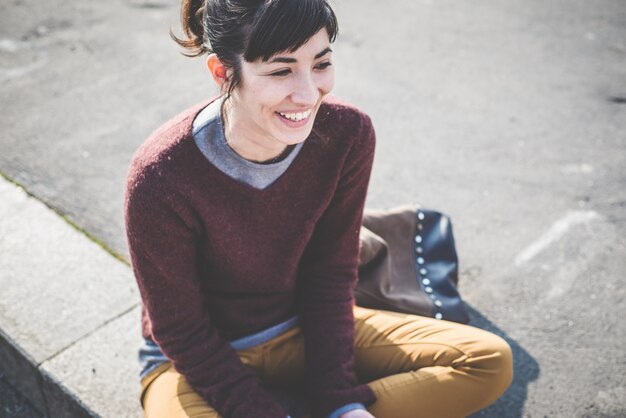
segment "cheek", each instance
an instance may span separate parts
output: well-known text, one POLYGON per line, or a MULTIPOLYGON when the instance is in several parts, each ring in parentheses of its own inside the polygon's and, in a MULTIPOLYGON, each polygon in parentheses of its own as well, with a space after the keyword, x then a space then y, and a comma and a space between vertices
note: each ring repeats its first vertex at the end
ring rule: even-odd
POLYGON ((267 112, 268 108, 276 106, 280 101, 276 98, 280 90, 280 86, 264 78, 250 74, 243 74, 247 76, 245 86, 243 86, 243 93, 242 95, 247 109, 251 114, 260 116, 260 114, 267 112))
POLYGON ((273 112, 273 108, 275 104, 273 97, 275 93, 271 89, 261 88, 250 88, 247 92, 246 96, 247 108, 251 115, 256 119, 263 119, 271 112, 273 112))
POLYGON ((289 91, 285 85, 277 84, 273 84, 275 85, 265 87, 265 88, 257 90, 254 97, 258 102, 260 106, 265 108, 269 112, 273 112, 279 109, 289 95, 289 91))
POLYGON ((319 81, 318 85, 319 89, 322 93, 323 94, 327 94, 333 89, 334 85, 334 73, 333 71, 329 71, 329 72, 323 75, 319 81))

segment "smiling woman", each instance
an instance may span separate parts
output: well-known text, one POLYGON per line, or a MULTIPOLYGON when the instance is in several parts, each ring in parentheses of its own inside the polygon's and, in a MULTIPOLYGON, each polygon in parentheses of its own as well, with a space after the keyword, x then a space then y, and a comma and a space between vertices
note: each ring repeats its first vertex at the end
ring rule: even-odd
POLYGON ((286 418, 289 412, 269 393, 272 387, 305 395, 313 418, 370 418, 463 417, 484 407, 501 395, 511 381, 511 351, 504 339, 472 327, 443 320, 355 307, 353 290, 358 277, 364 205, 373 164, 376 138, 370 118, 362 111, 329 95, 334 85, 333 53, 331 46, 337 34, 337 18, 325 0, 183 0, 182 19, 185 38, 173 38, 193 56, 205 55, 209 72, 221 93, 181 113, 155 131, 135 153, 128 173, 125 198, 125 223, 132 265, 142 299, 141 402, 146 418, 212 417, 239 418, 286 418))
MULTIPOLYGON (((244 61, 240 64, 242 81, 240 88, 233 90, 222 111, 225 117, 225 132, 230 146, 242 157, 257 161, 268 160, 282 153, 287 146, 303 142, 309 135, 323 99, 332 89, 334 84, 334 73, 332 65, 332 52, 329 46, 329 37, 326 29, 321 29, 304 44, 292 52, 284 52, 267 61, 258 60, 251 63, 244 61)), ((224 88, 228 85, 230 74, 214 52, 208 58, 208 65, 215 81, 224 88)))

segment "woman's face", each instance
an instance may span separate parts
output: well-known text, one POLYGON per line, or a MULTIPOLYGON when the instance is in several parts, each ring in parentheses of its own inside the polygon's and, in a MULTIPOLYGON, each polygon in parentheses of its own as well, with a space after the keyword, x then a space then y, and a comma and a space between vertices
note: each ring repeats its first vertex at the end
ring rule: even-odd
POLYGON ((327 31, 323 28, 295 51, 276 54, 266 61, 242 62, 241 82, 232 93, 232 113, 227 116, 233 122, 232 131, 235 140, 241 137, 269 150, 283 149, 285 145, 295 144, 304 141, 311 132, 314 120, 319 108, 322 98, 332 90, 334 83, 334 70, 331 64, 332 54, 327 31))

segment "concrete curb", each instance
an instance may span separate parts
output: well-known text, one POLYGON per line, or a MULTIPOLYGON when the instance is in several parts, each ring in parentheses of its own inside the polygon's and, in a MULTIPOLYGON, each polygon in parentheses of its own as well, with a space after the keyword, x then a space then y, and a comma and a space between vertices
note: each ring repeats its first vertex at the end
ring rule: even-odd
POLYGON ((42 377, 38 369, 35 361, 14 341, 0 329, 0 367, 3 371, 7 380, 22 394, 26 396, 35 408, 42 413, 46 410, 45 405, 45 400, 41 387, 42 377))
POLYGON ((0 178, 0 286, 3 290, 0 294, 0 368, 9 382, 32 403, 37 410, 49 418, 64 417, 140 417, 137 348, 140 342, 139 297, 130 268, 108 253, 40 201, 6 179, 0 178))

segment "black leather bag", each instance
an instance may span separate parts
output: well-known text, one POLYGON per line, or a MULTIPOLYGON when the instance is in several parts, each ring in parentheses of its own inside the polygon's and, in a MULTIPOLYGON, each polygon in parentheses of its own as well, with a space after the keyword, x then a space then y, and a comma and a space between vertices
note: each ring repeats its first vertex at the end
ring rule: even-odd
POLYGON ((450 219, 443 213, 427 209, 422 209, 417 205, 406 205, 386 210, 365 210, 360 234, 359 279, 354 293, 357 305, 369 308, 388 310, 425 316, 463 323, 468 323, 469 319, 463 302, 458 291, 458 261, 450 219))

